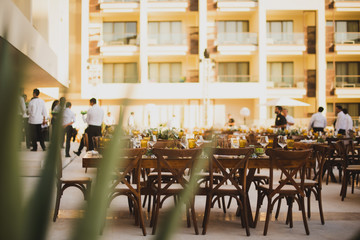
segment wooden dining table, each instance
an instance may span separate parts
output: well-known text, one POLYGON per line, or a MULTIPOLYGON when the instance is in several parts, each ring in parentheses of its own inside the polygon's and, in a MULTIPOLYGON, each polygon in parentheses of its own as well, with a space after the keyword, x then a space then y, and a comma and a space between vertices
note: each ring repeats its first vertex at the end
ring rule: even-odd
MULTIPOLYGON (((247 184, 246 189, 248 194, 250 186, 255 175, 256 169, 261 168, 266 169, 270 169, 270 158, 265 155, 261 155, 263 156, 249 158, 248 167, 247 180, 247 184)), ((97 154, 92 154, 91 152, 87 152, 82 159, 82 164, 83 168, 98 168, 100 163, 103 159, 101 155, 97 154)), ((143 156, 141 164, 141 168, 157 168, 157 158, 152 157, 148 156, 143 156)), ((234 166, 233 162, 238 160, 236 158, 227 156, 226 158, 222 159, 222 163, 224 167, 229 166, 234 166)), ((250 227, 255 227, 256 225, 255 220, 252 215, 253 214, 248 214, 248 222, 250 227)), ((316 159, 310 159, 307 163, 307 168, 314 168, 316 165, 316 159)), ((246 202, 248 212, 251 213, 251 207, 250 200, 246 202)), ((274 165, 274 168, 278 168, 278 166, 274 165)), ((291 165, 291 162, 288 163, 291 165)), ((249 199, 249 196, 246 197, 249 199)))

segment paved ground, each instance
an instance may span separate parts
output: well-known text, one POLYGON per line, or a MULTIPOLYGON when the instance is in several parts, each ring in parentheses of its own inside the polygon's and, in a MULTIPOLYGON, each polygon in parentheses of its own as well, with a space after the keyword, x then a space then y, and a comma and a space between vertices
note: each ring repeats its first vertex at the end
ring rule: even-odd
MULTIPOLYGON (((285 216, 286 208, 284 203, 281 211, 281 215, 277 221, 273 219, 270 224, 268 234, 265 238, 262 234, 264 225, 265 211, 266 204, 263 205, 260 221, 255 229, 250 229, 251 237, 246 237, 245 230, 241 228, 240 219, 235 216, 236 206, 234 201, 227 213, 225 215, 220 208, 215 207, 212 212, 207 235, 194 235, 193 228, 187 228, 185 225, 185 217, 183 222, 174 238, 190 240, 195 239, 238 239, 242 237, 250 239, 349 239, 354 236, 357 231, 360 231, 360 187, 357 186, 354 194, 349 193, 350 189, 348 187, 348 197, 342 202, 339 194, 340 188, 340 184, 336 183, 332 183, 323 186, 323 205, 326 224, 321 226, 316 200, 312 199, 312 216, 309 222, 310 236, 306 236, 300 213, 297 208, 294 208, 294 228, 290 229, 285 223, 285 216)), ((144 237, 142 235, 141 229, 135 226, 133 216, 128 212, 127 201, 126 197, 120 197, 114 200, 109 210, 104 233, 100 238, 104 240, 121 239, 149 239, 153 238, 150 227, 147 227, 148 236, 144 237)), ((61 201, 59 218, 56 223, 51 223, 48 235, 48 239, 55 240, 69 239, 77 219, 81 216, 85 204, 81 192, 77 189, 66 189, 61 201)), ((28 199, 38 180, 39 172, 42 166, 42 162, 46 152, 41 151, 35 152, 30 152, 24 148, 21 153, 23 173, 24 193, 24 202, 28 199)), ((81 165, 81 158, 72 156, 74 157, 63 159, 64 173, 65 176, 95 176, 96 170, 91 168, 86 174, 81 165)), ((205 197, 196 197, 196 209, 198 217, 198 225, 201 226, 201 221, 203 216, 205 197)), ((250 201, 254 207, 256 203, 256 193, 254 187, 250 191, 250 201)), ((146 212, 146 225, 149 226, 149 217, 146 212)), ((74 151, 78 143, 74 143, 72 147, 74 151)), ((168 205, 173 204, 170 199, 168 205)))

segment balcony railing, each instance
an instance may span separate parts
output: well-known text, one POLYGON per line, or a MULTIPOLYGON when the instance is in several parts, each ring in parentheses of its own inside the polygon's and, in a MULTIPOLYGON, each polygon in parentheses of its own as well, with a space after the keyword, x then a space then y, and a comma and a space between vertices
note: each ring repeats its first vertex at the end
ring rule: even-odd
POLYGON ((137 35, 133 33, 129 33, 127 34, 103 34, 102 37, 103 41, 105 46, 118 45, 136 45, 138 44, 137 39, 137 35))
POLYGON ((162 44, 169 45, 186 45, 187 43, 186 36, 187 38, 186 34, 180 33, 161 33, 157 34, 149 34, 148 37, 148 44, 151 45, 164 45, 162 44))
POLYGON ((139 0, 99 0, 99 3, 119 3, 117 2, 124 3, 135 3, 133 2, 137 3, 141 1, 139 0))
POLYGON ((126 77, 118 78, 113 77, 111 78, 106 78, 106 81, 103 77, 103 83, 105 84, 122 83, 138 83, 138 77, 136 76, 124 76, 126 77))
POLYGON ((304 33, 267 33, 267 44, 273 44, 278 45, 285 44, 300 45, 304 45, 304 33))
POLYGON ((251 44, 255 45, 258 43, 257 38, 257 33, 241 32, 222 32, 224 33, 219 33, 217 34, 217 38, 218 44, 227 44, 232 45, 251 44))
POLYGON ((270 88, 303 88, 305 87, 304 80, 304 76, 286 75, 274 75, 276 76, 272 76, 268 77, 267 83, 267 87, 270 88))
POLYGON ((360 44, 360 32, 336 32, 335 35, 335 43, 340 44, 360 44))
POLYGON ((182 83, 186 82, 186 78, 185 77, 175 76, 172 77, 172 76, 165 77, 153 78, 150 76, 149 78, 149 82, 152 83, 182 83))
POLYGON ((257 82, 258 80, 258 78, 254 76, 248 75, 218 75, 216 79, 218 83, 219 82, 234 82, 232 83, 241 82, 257 82))
POLYGON ((336 82, 336 87, 341 88, 351 88, 360 87, 360 75, 337 75, 335 76, 336 82))

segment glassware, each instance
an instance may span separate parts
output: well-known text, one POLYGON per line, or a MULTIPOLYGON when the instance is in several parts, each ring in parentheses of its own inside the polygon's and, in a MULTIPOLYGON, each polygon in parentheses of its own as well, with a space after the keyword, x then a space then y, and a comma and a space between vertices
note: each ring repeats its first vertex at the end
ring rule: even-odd
POLYGON ((271 138, 270 137, 269 142, 267 148, 273 148, 273 139, 271 138))
POLYGON ((280 135, 279 137, 278 135, 278 143, 281 148, 284 149, 284 148, 287 144, 286 140, 287 140, 286 136, 284 136, 280 135))
POLYGON ((188 140, 189 149, 195 148, 196 146, 196 140, 193 138, 189 139, 188 140))
POLYGON ((287 146, 289 150, 295 149, 294 148, 294 140, 292 139, 287 139, 287 146))
POLYGON ((181 139, 180 143, 183 148, 185 149, 189 148, 188 147, 187 148, 188 144, 186 137, 187 136, 183 136, 181 139))
POLYGON ((231 138, 231 148, 239 148, 240 144, 239 146, 239 138, 231 138))
POLYGON ((242 148, 246 147, 246 145, 247 141, 245 136, 241 136, 239 140, 239 147, 242 148))
POLYGON ((266 147, 269 143, 269 141, 268 136, 261 136, 260 138, 260 142, 259 142, 262 146, 263 148, 267 148, 266 147))
POLYGON ((141 148, 147 148, 148 142, 148 140, 144 139, 143 138, 140 142, 141 144, 141 148))

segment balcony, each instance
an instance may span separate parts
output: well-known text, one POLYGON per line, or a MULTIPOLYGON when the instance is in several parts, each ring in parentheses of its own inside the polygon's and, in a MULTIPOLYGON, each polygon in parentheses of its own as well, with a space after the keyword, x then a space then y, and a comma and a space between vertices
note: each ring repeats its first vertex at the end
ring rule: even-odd
POLYGON ((216 7, 217 7, 217 11, 227 12, 242 11, 240 12, 252 11, 256 10, 257 4, 257 0, 217 0, 216 7))
POLYGON ((336 75, 335 78, 335 87, 338 88, 359 88, 360 86, 360 75, 336 75))
POLYGON ((100 52, 104 56, 129 56, 133 55, 139 50, 138 45, 137 47, 138 43, 137 35, 133 33, 130 33, 126 34, 103 34, 102 37, 103 41, 100 42, 100 52))
POLYGON ((258 42, 257 37, 257 33, 241 32, 236 32, 232 33, 227 32, 223 33, 218 33, 217 38, 217 50, 220 54, 227 55, 249 55, 253 53, 253 52, 257 50, 257 46, 256 46, 258 42))
POLYGON ((119 79, 119 78, 112 77, 114 78, 110 78, 104 79, 103 77, 103 84, 107 84, 122 83, 138 83, 138 77, 136 76, 125 76, 119 79))
POLYGON ((345 12, 351 11, 350 12, 360 11, 360 0, 333 0, 331 4, 336 11, 345 12))
POLYGON ((335 46, 335 50, 337 54, 344 55, 349 55, 360 54, 360 32, 336 32, 334 36, 335 46))
POLYGON ((187 39, 187 35, 182 33, 161 33, 157 34, 149 34, 148 37, 148 54, 152 56, 157 56, 162 55, 160 56, 169 55, 186 55, 188 51, 187 39))
POLYGON ((303 53, 306 49, 304 38, 304 33, 288 33, 281 32, 277 33, 267 33, 267 47, 268 55, 302 55, 303 53))
POLYGON ((268 95, 275 98, 283 96, 288 97, 297 98, 301 98, 306 94, 305 83, 305 77, 303 76, 287 75, 280 75, 278 76, 270 76, 268 79, 267 83, 268 95))
POLYGON ((130 12, 134 12, 139 10, 139 4, 140 0, 99 0, 100 8, 104 13, 113 13, 130 12))
POLYGON ((189 1, 187 0, 149 0, 148 3, 148 11, 151 12, 186 12, 189 7, 189 1))
POLYGON ((240 82, 258 82, 258 77, 249 75, 218 75, 216 79, 218 83, 219 82, 231 82, 235 83, 240 82))
POLYGON ((154 79, 151 77, 149 77, 149 83, 184 83, 186 82, 186 78, 184 77, 174 77, 169 76, 165 77, 160 77, 160 79, 154 79))

